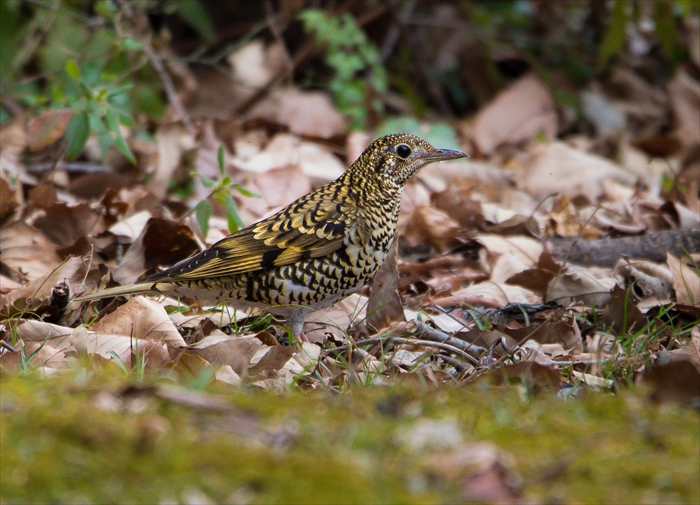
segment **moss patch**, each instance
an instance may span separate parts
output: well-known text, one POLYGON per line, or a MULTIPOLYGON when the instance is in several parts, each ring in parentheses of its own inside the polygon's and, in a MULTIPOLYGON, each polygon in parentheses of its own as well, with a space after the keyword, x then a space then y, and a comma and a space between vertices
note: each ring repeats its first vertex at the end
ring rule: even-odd
POLYGON ((699 501, 700 418, 697 412, 674 404, 654 405, 646 401, 641 391, 619 394, 590 394, 565 401, 545 392, 525 398, 518 387, 473 386, 437 389, 411 384, 382 387, 355 387, 339 395, 321 391, 272 393, 252 388, 231 388, 212 383, 207 392, 231 409, 225 411, 169 400, 112 374, 89 377, 74 372, 51 378, 6 376, 2 378, 1 471, 3 503, 38 502, 182 502, 201 494, 213 501, 248 501, 268 503, 424 503, 462 500, 470 470, 451 467, 457 449, 491 441, 504 456, 517 493, 526 499, 588 502, 699 501), (413 447, 410 439, 424 421, 439 420, 457 428, 457 433, 413 447), (450 447, 450 436, 458 436, 460 445, 450 447))

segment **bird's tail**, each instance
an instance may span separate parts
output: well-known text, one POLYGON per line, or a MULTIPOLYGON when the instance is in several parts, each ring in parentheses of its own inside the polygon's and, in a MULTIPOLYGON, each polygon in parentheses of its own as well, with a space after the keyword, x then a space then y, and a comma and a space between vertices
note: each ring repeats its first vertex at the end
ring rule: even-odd
POLYGON ((145 294, 154 292, 153 288, 154 282, 143 282, 132 284, 108 288, 92 293, 80 295, 73 300, 79 302, 94 300, 109 297, 128 295, 134 295, 145 294))

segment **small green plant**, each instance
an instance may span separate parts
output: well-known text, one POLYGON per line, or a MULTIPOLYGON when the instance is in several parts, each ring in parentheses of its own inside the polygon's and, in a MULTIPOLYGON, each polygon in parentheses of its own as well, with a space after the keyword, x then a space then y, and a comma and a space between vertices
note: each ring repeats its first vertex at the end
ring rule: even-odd
POLYGON ((383 102, 378 96, 387 90, 387 73, 380 60, 376 46, 369 41, 366 34, 358 25, 354 17, 347 13, 337 16, 329 16, 320 9, 305 9, 299 15, 307 32, 313 33, 318 43, 326 47, 326 63, 335 71, 329 85, 335 96, 335 102, 339 109, 352 120, 351 128, 356 129, 366 128, 370 109, 380 114, 383 109, 383 102))
POLYGON ((217 153, 218 165, 220 176, 220 180, 216 180, 204 177, 193 171, 192 176, 201 179, 203 185, 211 190, 207 197, 199 202, 194 208, 195 215, 203 235, 206 236, 209 229, 209 220, 211 216, 212 210, 210 199, 213 199, 226 206, 229 232, 232 233, 245 226, 239 215, 234 201, 231 195, 231 189, 245 196, 260 198, 262 196, 248 190, 239 184, 233 183, 231 177, 225 174, 224 149, 220 146, 217 153))

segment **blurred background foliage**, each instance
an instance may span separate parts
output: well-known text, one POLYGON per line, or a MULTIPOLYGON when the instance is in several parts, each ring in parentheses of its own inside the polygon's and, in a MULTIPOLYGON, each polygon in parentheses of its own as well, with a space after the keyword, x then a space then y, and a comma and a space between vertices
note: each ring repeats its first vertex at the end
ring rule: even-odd
MULTIPOLYGON (((387 131, 400 127, 417 130, 417 119, 451 119, 468 116, 495 96, 507 84, 528 71, 535 71, 550 85, 560 106, 575 116, 570 128, 584 128, 577 91, 593 79, 602 79, 617 64, 631 66, 652 84, 663 84, 678 66, 690 61, 686 20, 699 8, 696 0, 609 0, 393 1, 351 0, 343 1, 145 0, 137 2, 114 0, 1 0, 0 5, 0 125, 25 112, 32 118, 53 109, 70 112, 48 116, 66 128, 49 131, 44 143, 65 132, 66 156, 79 157, 91 132, 96 137, 103 157, 113 146, 134 163, 134 157, 124 137, 127 127, 130 138, 152 139, 151 135, 168 110, 168 85, 157 65, 163 64, 179 92, 192 86, 188 75, 200 79, 213 72, 234 78, 225 57, 255 37, 270 43, 282 41, 287 52, 287 79, 298 87, 329 90, 339 110, 349 118, 352 129, 387 131)), ((455 133, 447 124, 444 140, 454 144, 455 133)), ((278 78, 264 87, 281 83, 278 78)))

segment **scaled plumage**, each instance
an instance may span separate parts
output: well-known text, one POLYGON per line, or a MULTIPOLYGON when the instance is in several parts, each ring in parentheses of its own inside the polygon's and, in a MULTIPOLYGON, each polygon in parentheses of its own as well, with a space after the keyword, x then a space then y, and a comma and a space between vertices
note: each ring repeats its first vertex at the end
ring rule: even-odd
POLYGON ((403 189, 408 180, 424 166, 433 162, 460 158, 468 156, 460 151, 436 149, 424 140, 410 134, 395 134, 376 139, 338 179, 305 195, 278 212, 219 241, 207 249, 135 284, 111 288, 78 297, 77 302, 112 296, 153 293, 215 301, 225 300, 235 306, 265 307, 288 316, 294 336, 300 335, 305 316, 311 310, 326 307, 362 288, 369 282, 386 258, 395 234, 403 189))

